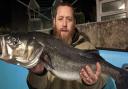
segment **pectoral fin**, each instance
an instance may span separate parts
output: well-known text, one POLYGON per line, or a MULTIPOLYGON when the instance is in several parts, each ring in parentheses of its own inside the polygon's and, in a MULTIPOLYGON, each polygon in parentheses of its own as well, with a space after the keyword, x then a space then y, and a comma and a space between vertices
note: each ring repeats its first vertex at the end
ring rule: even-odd
POLYGON ((43 59, 42 60, 44 64, 44 66, 45 66, 47 70, 53 70, 54 68, 52 64, 51 59, 48 54, 45 53, 43 59))

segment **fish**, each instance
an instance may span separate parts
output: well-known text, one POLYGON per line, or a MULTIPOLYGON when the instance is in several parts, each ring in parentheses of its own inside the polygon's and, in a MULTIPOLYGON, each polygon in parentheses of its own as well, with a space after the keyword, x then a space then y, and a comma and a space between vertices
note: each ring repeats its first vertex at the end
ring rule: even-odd
MULTIPOLYGON (((32 43, 31 46, 41 48, 41 50, 37 51, 34 49, 38 55, 33 55, 35 56, 39 56, 37 57, 38 59, 42 52, 44 54, 43 59, 39 59, 41 60, 38 62, 42 61, 45 68, 53 74, 58 77, 64 80, 80 80, 80 76, 79 73, 81 69, 82 68, 86 65, 89 65, 95 72, 96 70, 96 64, 98 61, 101 65, 101 74, 104 74, 113 78, 115 81, 117 88, 118 89, 128 89, 128 71, 125 70, 117 67, 108 62, 99 55, 99 51, 98 49, 94 50, 81 50, 73 47, 67 44, 51 35, 46 34, 42 32, 33 32, 21 33, 17 32, 19 33, 12 33, 5 35, 5 38, 3 39, 7 40, 7 38, 10 38, 9 41, 11 45, 13 42, 12 48, 15 49, 23 42, 25 42, 29 40, 29 43, 32 43), (13 38, 13 40, 10 39, 13 38), (12 42, 12 43, 10 42, 11 40, 12 42), (16 40, 17 39, 19 40, 16 40), (18 42, 15 42, 16 41, 18 42)), ((27 57, 29 61, 30 59, 31 61, 31 57, 27 57)), ((25 58, 21 56, 20 59, 24 59, 25 58)), ((27 61, 26 64, 27 66, 27 61)), ((19 54, 18 56, 20 56, 19 54)), ((3 58, 4 60, 4 57, 3 58)))

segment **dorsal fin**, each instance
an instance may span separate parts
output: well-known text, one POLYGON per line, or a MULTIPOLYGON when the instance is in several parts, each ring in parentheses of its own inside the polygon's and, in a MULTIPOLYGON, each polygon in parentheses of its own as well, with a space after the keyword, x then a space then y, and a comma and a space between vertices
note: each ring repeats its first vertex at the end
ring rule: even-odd
POLYGON ((100 55, 98 50, 83 50, 80 54, 81 56, 91 59, 95 58, 98 59, 103 59, 104 60, 100 55))

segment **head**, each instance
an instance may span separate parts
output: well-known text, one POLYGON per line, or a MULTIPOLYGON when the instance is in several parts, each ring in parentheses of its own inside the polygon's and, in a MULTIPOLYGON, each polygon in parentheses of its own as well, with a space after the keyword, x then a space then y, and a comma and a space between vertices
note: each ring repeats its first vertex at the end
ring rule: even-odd
POLYGON ((61 39, 65 42, 69 44, 71 44, 73 35, 74 35, 75 31, 75 27, 76 23, 74 14, 74 10, 72 6, 70 5, 72 4, 66 3, 59 3, 56 7, 55 9, 53 22, 54 34, 57 38, 61 39))

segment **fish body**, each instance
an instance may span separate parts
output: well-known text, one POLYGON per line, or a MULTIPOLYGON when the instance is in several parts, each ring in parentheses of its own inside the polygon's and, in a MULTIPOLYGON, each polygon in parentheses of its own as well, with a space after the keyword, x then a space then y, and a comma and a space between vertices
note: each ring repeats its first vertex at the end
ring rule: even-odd
MULTIPOLYGON (((96 68, 95 66, 97 61, 98 62, 101 64, 102 71, 102 75, 103 74, 110 76, 115 80, 117 87, 117 89, 128 89, 128 72, 120 68, 114 66, 103 59, 99 54, 98 50, 80 50, 72 47, 66 44, 60 40, 55 38, 56 37, 50 36, 50 35, 39 32, 29 32, 27 33, 14 33, 8 34, 8 36, 4 38, 6 39, 9 35, 9 37, 19 39, 19 41, 24 42, 26 42, 26 40, 31 40, 32 42, 31 46, 32 45, 34 47, 41 48, 41 50, 39 51, 37 51, 37 53, 40 52, 39 54, 43 53, 44 55, 43 59, 41 61, 43 62, 46 69, 51 72, 56 76, 62 79, 67 80, 80 80, 80 76, 79 73, 82 67, 86 65, 90 65, 95 72, 96 68), (32 41, 33 40, 35 41, 32 41)), ((22 58, 21 56, 20 58, 22 58)), ((14 48, 15 50, 15 47, 14 48)))
MULTIPOLYGON (((68 80, 79 80, 80 78, 79 73, 82 67, 86 65, 90 65, 93 70, 95 71, 96 69, 96 62, 99 62, 101 65, 102 70, 102 74, 108 75, 114 79, 117 86, 117 89, 128 89, 128 72, 111 64, 106 61, 99 55, 99 51, 97 50, 80 50, 72 47, 66 44, 60 40, 55 38, 55 37, 47 35, 40 35, 44 33, 41 33, 41 34, 37 36, 40 36, 38 40, 38 41, 43 47, 44 45, 44 54, 45 52, 47 56, 48 57, 44 58, 45 67, 55 75, 63 79, 68 80), (41 39, 44 38, 44 41, 41 39)), ((39 37, 34 36, 37 38, 39 37)))

